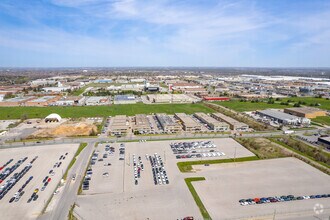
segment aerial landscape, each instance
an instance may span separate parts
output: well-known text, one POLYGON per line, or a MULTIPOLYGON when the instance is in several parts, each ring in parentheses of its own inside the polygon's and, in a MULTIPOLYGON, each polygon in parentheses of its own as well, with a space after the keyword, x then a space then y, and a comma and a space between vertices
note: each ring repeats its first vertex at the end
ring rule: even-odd
POLYGON ((72 0, 18 1, 2 0, 0 4, 0 205, 1 219, 76 220, 114 219, 135 220, 223 220, 227 219, 276 220, 330 220, 330 22, 330 3, 326 0, 303 0, 297 1, 275 0, 264 1, 260 0, 161 1, 115 0, 72 0))

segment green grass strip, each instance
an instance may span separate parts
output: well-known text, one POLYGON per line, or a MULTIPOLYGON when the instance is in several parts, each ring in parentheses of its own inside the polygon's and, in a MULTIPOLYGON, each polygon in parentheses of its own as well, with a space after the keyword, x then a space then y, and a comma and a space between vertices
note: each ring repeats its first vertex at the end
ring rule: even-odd
POLYGON ((185 181, 197 205, 198 206, 201 213, 204 219, 212 219, 206 209, 197 193, 191 182, 196 181, 202 181, 206 179, 203 177, 193 177, 191 178, 185 178, 185 181))
POLYGON ((87 145, 87 143, 81 143, 73 158, 70 163, 64 175, 63 174, 63 179, 66 180, 68 173, 68 172, 74 164, 76 160, 76 158, 87 145))
POLYGON ((178 162, 177 165, 180 171, 183 172, 191 172, 192 170, 192 165, 199 165, 210 164, 229 163, 234 162, 238 162, 251 161, 258 160, 260 159, 256 156, 252 156, 248 157, 236 158, 234 161, 234 158, 225 159, 211 160, 198 160, 194 161, 178 162))
MULTIPOLYGON (((330 166, 327 164, 323 162, 317 160, 312 156, 311 156, 306 153, 304 153, 286 144, 274 138, 267 138, 270 140, 296 153, 313 161, 327 168, 330 168, 330 166)), ((323 152, 321 153, 328 154, 324 152, 323 152)), ((305 144, 305 145, 309 146, 306 144, 305 144)), ((312 148, 311 146, 310 148, 312 148)))

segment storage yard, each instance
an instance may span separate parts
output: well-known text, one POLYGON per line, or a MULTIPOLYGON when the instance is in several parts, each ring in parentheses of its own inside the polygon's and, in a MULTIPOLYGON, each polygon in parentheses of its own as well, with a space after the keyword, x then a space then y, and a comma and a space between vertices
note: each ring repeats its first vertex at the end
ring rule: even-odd
POLYGON ((314 207, 317 204, 322 204, 323 208, 323 214, 317 215, 320 219, 324 219, 328 217, 330 213, 330 198, 309 199, 305 199, 283 202, 273 202, 269 203, 243 206, 239 202, 240 199, 255 198, 294 195, 298 197, 330 193, 330 189, 329 185, 330 177, 316 169, 297 159, 293 158, 284 158, 280 159, 263 160, 247 162, 213 165, 208 167, 200 166, 193 168, 201 170, 197 175, 206 177, 206 181, 192 182, 195 188, 204 205, 213 219, 234 219, 249 218, 272 219, 275 211, 276 219, 312 219, 315 214, 314 207))
MULTIPOLYGON (((170 146, 171 143, 180 142, 194 142, 203 141, 207 142, 207 140, 187 140, 179 141, 163 141, 120 143, 99 144, 96 151, 98 155, 95 159, 95 164, 90 167, 92 172, 88 189, 82 191, 82 195, 78 196, 77 204, 80 205, 75 207, 75 212, 80 216, 87 219, 94 218, 103 219, 107 218, 114 219, 173 219, 182 218, 186 216, 193 216, 198 219, 202 218, 200 213, 184 181, 184 176, 178 169, 176 163, 186 159, 177 159, 170 146), (150 163, 150 157, 154 158, 158 157, 156 164, 150 163), (143 170, 140 168, 140 177, 135 170, 143 164, 143 170), (106 148, 114 147, 114 153, 109 153, 106 148), (135 167, 133 157, 135 158, 136 165, 135 167), (164 169, 166 176, 162 174, 164 169), (120 158, 126 158, 121 161, 120 158), (107 154, 106 158, 102 157, 107 154), (121 154, 120 151, 125 152, 121 154), (144 207, 151 207, 147 209, 144 207)), ((253 156, 255 155, 230 138, 224 138, 222 139, 212 139, 212 143, 216 145, 215 149, 224 153, 225 155, 213 159, 224 159, 234 157, 236 147, 236 158, 242 157, 253 156)))
POLYGON ((1 169, 0 174, 6 171, 10 173, 7 177, 2 175, 1 190, 0 210, 2 219, 36 219, 43 209, 47 201, 56 188, 74 155, 78 147, 78 144, 67 144, 65 145, 53 145, 4 149, 0 149, 0 156, 1 166, 2 166, 9 162, 6 166, 1 169), (17 168, 10 172, 10 168, 14 167, 16 163, 17 168))

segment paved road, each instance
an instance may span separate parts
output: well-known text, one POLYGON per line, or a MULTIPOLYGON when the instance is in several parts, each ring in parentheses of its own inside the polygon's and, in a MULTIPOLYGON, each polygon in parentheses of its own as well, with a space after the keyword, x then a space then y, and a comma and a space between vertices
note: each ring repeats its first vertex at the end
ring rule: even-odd
MULTIPOLYGON (((33 142, 17 142, 4 144, 0 144, 0 148, 22 147, 26 146, 47 145, 55 144, 74 143, 79 143, 84 142, 89 143, 102 142, 127 141, 131 141, 144 139, 147 140, 173 139, 196 138, 215 138, 236 137, 231 134, 218 134, 214 133, 202 134, 194 134, 184 133, 182 134, 169 135, 141 136, 136 136, 132 135, 119 138, 113 137, 97 137, 75 138, 65 138, 50 140, 43 140, 39 143, 33 142)), ((262 132, 242 133, 241 137, 269 137, 283 134, 282 131, 274 131, 272 132, 262 132)), ((299 134, 301 135, 307 131, 305 129, 300 131, 296 131, 295 135, 299 134)), ((327 130, 325 129, 316 129, 314 130, 307 130, 310 132, 317 132, 321 130, 327 130)))
POLYGON ((86 168, 89 162, 89 158, 93 151, 95 143, 91 142, 87 146, 80 154, 72 168, 69 170, 68 175, 67 181, 62 189, 60 195, 59 193, 60 198, 56 198, 54 209, 46 213, 38 218, 40 220, 46 220, 52 219, 56 220, 63 219, 67 219, 67 218, 71 205, 73 205, 76 199, 78 190, 86 168), (73 174, 76 174, 76 179, 74 182, 71 178, 73 174))

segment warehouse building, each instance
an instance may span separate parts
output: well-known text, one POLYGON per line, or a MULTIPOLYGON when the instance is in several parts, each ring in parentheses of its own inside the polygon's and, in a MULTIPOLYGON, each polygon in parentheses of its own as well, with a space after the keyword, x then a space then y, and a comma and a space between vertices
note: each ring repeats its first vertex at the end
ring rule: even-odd
POLYGON ((147 98, 150 102, 155 103, 191 103, 199 101, 198 99, 184 94, 150 94, 152 95, 147 95, 147 98))
POLYGON ((330 137, 328 136, 326 137, 320 137, 318 138, 318 142, 317 142, 318 144, 323 146, 327 148, 328 149, 330 149, 330 137))
POLYGON ((321 110, 321 109, 310 107, 298 107, 296 108, 288 108, 284 109, 285 114, 286 113, 300 117, 309 118, 309 119, 314 118, 321 116, 327 116, 326 111, 321 110))
POLYGON ((165 114, 156 114, 157 121, 158 121, 162 128, 165 133, 176 133, 181 131, 181 126, 176 122, 169 116, 165 114))
POLYGON ((184 130, 188 132, 200 132, 202 128, 201 124, 198 123, 189 116, 184 113, 175 113, 175 117, 181 122, 184 130))
POLYGON ((79 105, 83 105, 85 100, 85 97, 81 96, 64 96, 66 97, 61 97, 60 99, 56 101, 54 105, 61 106, 68 106, 79 105))
POLYGON ((288 125, 309 125, 310 123, 310 119, 299 117, 285 113, 280 111, 272 110, 263 110, 261 111, 257 111, 257 115, 258 114, 262 117, 264 117, 281 124, 288 125))
POLYGON ((229 124, 231 130, 242 131, 247 131, 249 128, 250 127, 246 124, 238 121, 221 113, 212 113, 211 116, 217 120, 225 122, 229 124))
POLYGON ((120 135, 125 134, 129 131, 130 127, 130 124, 127 116, 125 115, 118 115, 113 117, 112 117, 110 121, 110 135, 120 135))
POLYGON ((148 117, 144 114, 137 114, 136 116, 135 114, 134 121, 133 131, 134 133, 143 134, 149 134, 154 132, 150 124, 148 117))
POLYGON ((17 97, 8 99, 4 99, 1 103, 0 101, 0 106, 25 106, 25 103, 30 100, 35 99, 35 97, 34 96, 30 96, 28 97, 17 97))
POLYGON ((91 106, 98 105, 106 105, 110 104, 109 99, 109 97, 105 96, 90 96, 92 97, 88 97, 85 102, 85 105, 91 106))
POLYGON ((60 96, 40 96, 42 97, 38 97, 35 99, 30 100, 25 103, 25 106, 37 106, 41 107, 44 106, 48 106, 52 103, 55 102, 60 99, 60 96))
POLYGON ((136 104, 136 100, 134 95, 116 95, 114 98, 114 104, 136 104))
POLYGON ((228 131, 229 129, 229 125, 227 123, 223 122, 221 122, 210 116, 204 113, 195 113, 194 116, 202 122, 208 125, 210 129, 216 132, 223 131, 228 131))

